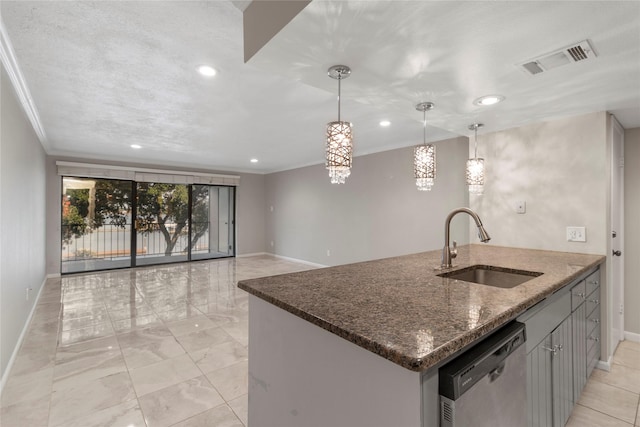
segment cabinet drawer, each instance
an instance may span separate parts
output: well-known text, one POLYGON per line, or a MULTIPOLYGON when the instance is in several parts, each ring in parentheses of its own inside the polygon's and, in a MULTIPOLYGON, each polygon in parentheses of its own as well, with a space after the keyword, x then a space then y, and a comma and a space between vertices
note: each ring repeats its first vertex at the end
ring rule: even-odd
POLYGON ((525 324, 527 337, 525 344, 527 353, 531 352, 534 348, 566 318, 571 314, 571 300, 570 293, 565 291, 564 293, 552 296, 549 302, 545 300, 516 319, 525 324))
POLYGON ((584 280, 571 288, 571 307, 572 311, 574 310, 581 304, 585 301, 587 295, 586 288, 586 283, 584 280))
POLYGON ((600 353, 601 349, 599 341, 591 347, 591 348, 587 356, 587 377, 588 379, 597 364, 600 358, 600 353))
POLYGON ((600 348, 600 342, 601 330, 599 327, 595 327, 588 335, 587 333, 587 353, 588 357, 590 355, 595 347, 600 348))
POLYGON ((599 269, 593 273, 585 279, 586 289, 586 294, 588 295, 590 294, 598 288, 600 284, 600 271, 599 269))
POLYGON ((599 309, 600 301, 600 295, 599 291, 597 291, 593 293, 586 299, 587 312, 589 317, 590 317, 592 313, 598 309, 599 309))
POLYGON ((596 328, 600 328, 600 315, 598 309, 591 314, 591 315, 587 317, 586 324, 587 337, 589 337, 593 332, 596 328))

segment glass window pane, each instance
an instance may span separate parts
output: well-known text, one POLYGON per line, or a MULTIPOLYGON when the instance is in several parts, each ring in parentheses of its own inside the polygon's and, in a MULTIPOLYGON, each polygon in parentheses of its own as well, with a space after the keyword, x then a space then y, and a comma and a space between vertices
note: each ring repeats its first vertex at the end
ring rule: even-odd
POLYGON ((142 265, 182 261, 187 261, 189 247, 188 198, 188 186, 179 184, 149 183, 137 183, 136 228, 137 247, 136 256, 136 265, 142 265))
POLYGON ((130 249, 131 245, 131 213, 132 185, 131 181, 63 177, 61 239, 62 243, 61 272, 68 273, 127 267, 131 265, 130 249))

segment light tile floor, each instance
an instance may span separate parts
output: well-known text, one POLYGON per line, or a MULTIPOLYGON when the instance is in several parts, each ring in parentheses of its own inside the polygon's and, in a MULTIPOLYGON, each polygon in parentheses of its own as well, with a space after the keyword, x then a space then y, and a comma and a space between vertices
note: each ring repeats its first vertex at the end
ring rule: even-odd
MULTIPOLYGON (((237 280, 310 269, 309 266, 265 256, 217 260, 69 276, 48 281, 42 293, 27 335, 13 367, 1 398, 0 426, 4 427, 181 426, 244 427, 247 419, 247 395, 248 295, 236 287, 237 280)), ((640 426, 640 343, 622 342, 617 349, 610 373, 595 369, 567 425, 571 427, 640 426)))
POLYGON ((618 346, 613 358, 613 362, 609 373, 595 368, 568 422, 566 427, 621 427, 640 426, 640 343, 623 341, 618 346))
POLYGON ((243 427, 247 418, 248 294, 235 286, 239 280, 310 269, 307 265, 281 260, 268 256, 224 259, 67 276, 46 282, 24 342, 15 361, 1 398, 0 426, 14 427, 199 426, 243 427))

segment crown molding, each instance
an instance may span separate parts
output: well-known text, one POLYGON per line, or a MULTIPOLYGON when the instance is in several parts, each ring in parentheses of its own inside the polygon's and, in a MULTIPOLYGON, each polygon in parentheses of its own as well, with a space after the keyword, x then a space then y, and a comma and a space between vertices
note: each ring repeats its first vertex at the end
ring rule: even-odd
POLYGON ((24 77, 21 72, 16 59, 11 42, 4 26, 4 22, 0 19, 0 59, 10 79, 22 106, 41 144, 47 153, 49 150, 49 144, 37 110, 32 98, 24 77))

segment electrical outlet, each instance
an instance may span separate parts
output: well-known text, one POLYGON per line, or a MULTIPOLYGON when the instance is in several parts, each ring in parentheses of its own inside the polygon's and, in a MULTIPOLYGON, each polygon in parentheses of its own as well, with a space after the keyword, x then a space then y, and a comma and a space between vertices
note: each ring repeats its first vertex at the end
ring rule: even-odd
POLYGON ((329 249, 328 248, 326 252, 327 256, 328 258, 331 254, 329 249))
POLYGON ((274 247, 274 241, 270 241, 270 246, 273 247, 274 247))
POLYGON ((30 292, 34 289, 30 288, 26 288, 26 301, 29 301, 30 297, 30 292))
POLYGON ((517 201, 515 204, 515 212, 519 214, 525 214, 526 212, 526 201, 517 201))
POLYGON ((567 241, 572 242, 586 242, 586 227, 578 227, 570 226, 566 228, 566 233, 567 241))

